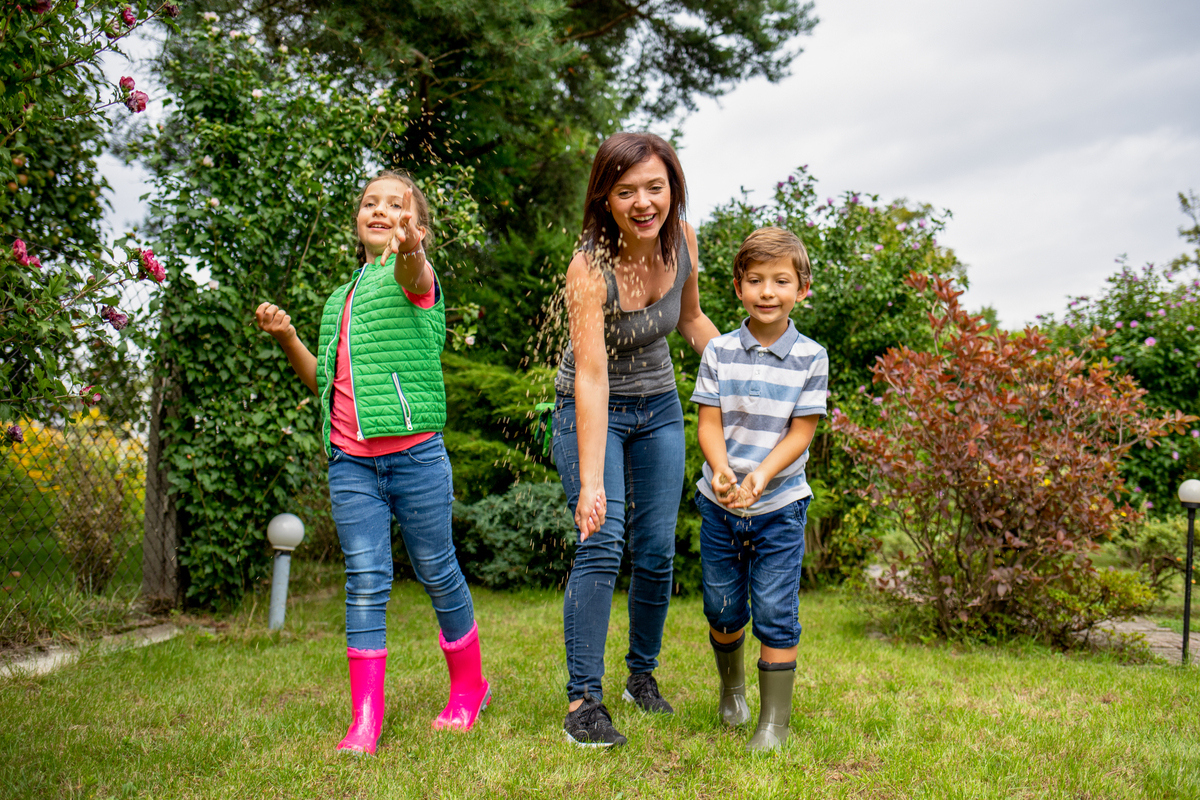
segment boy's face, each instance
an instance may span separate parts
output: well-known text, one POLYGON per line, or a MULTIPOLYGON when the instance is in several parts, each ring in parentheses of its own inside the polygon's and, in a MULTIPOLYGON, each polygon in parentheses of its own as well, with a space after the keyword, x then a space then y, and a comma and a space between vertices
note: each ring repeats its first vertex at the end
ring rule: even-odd
POLYGON ((752 319, 764 325, 786 321, 797 300, 807 293, 808 285, 801 285, 790 258, 783 258, 751 264, 739 282, 735 282, 735 290, 744 307, 752 319))

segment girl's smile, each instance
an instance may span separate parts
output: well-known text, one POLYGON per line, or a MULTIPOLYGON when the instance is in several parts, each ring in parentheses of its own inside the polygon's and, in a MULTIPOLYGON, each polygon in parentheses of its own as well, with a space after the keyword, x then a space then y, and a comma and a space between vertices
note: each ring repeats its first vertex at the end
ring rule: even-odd
MULTIPOLYGON (((403 181, 390 178, 373 181, 364 195, 356 218, 358 238, 372 259, 380 255, 397 232, 403 229, 402 215, 411 209, 411 198, 406 205, 409 188, 403 181)), ((401 249, 406 250, 410 247, 402 245, 401 249)))

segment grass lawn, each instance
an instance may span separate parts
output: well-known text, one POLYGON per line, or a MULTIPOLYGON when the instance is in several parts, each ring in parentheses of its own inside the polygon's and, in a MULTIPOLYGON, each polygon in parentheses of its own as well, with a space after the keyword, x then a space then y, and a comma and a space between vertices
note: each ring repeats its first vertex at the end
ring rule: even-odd
MULTIPOLYGON (((388 710, 378 758, 342 756, 333 751, 349 720, 341 596, 332 594, 293 605, 283 635, 267 634, 265 597, 249 603, 214 636, 195 629, 165 644, 101 657, 92 656, 48 677, 0 682, 0 792, 6 797, 304 797, 670 797, 1071 798, 1200 797, 1200 670, 1122 666, 1106 658, 1062 655, 1033 646, 998 649, 894 644, 867 639, 860 610, 835 592, 801 596, 802 638, 790 745, 775 755, 749 758, 742 749, 750 731, 725 731, 716 721, 714 670, 699 599, 677 600, 672 607, 658 680, 678 712, 672 717, 645 716, 620 700, 626 623, 623 595, 616 601, 609 639, 607 697, 617 725, 631 744, 606 752, 569 747, 561 727, 565 706, 560 593, 475 594, 487 672, 495 700, 470 734, 434 733, 429 724, 444 703, 447 684, 432 611, 419 586, 402 582, 392 594, 389 635, 388 710)), ((757 690, 751 683, 751 708, 757 711, 757 690)))

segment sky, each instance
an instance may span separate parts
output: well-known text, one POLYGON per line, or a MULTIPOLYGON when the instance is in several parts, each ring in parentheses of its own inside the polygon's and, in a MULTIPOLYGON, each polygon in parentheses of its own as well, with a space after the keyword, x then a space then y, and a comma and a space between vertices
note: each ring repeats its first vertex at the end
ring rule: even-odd
POLYGON ((1125 2, 1064 0, 963 2, 959 0, 816 0, 819 22, 788 78, 774 85, 756 78, 717 101, 706 101, 684 122, 680 154, 690 188, 690 216, 696 221, 746 188, 763 201, 792 168, 807 163, 822 196, 849 190, 877 193, 884 202, 901 197, 951 210, 953 217, 942 239, 968 267, 967 307, 994 306, 1004 326, 1019 327, 1043 313, 1063 310, 1067 296, 1097 293, 1123 253, 1135 264, 1167 261, 1184 250, 1177 192, 1200 188, 1200 3, 1195 0, 1125 2))
MULTIPOLYGON (((823 196, 853 190, 930 204, 954 215, 941 240, 968 266, 968 307, 994 306, 1005 327, 1019 327, 1043 313, 1063 310, 1068 297, 1098 292, 1123 253, 1135 264, 1166 261, 1183 251, 1177 192, 1200 188, 1200 3, 1195 0, 1006 0, 905 0, 816 0, 816 31, 796 42, 805 50, 793 63, 792 76, 774 85, 760 78, 743 83, 719 100, 706 100, 682 123, 681 156, 690 189, 689 218, 698 223, 745 187, 753 198, 769 199, 772 185, 798 165, 807 164, 823 196)), ((114 188, 112 225, 123 230, 141 217, 144 173, 106 158, 102 165, 114 188)), ((113 80, 132 66, 110 63, 113 80)))

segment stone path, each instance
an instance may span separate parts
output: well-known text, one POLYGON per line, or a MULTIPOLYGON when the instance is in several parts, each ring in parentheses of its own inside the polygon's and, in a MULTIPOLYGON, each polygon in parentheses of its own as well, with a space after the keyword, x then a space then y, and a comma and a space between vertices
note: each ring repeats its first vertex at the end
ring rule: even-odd
MULTIPOLYGON (((1099 623, 1092 635, 1094 641, 1101 644, 1114 635, 1125 637, 1142 638, 1152 652, 1172 665, 1180 665, 1182 658, 1182 635, 1143 617, 1135 617, 1127 621, 1112 621, 1099 623)), ((1195 667, 1200 659, 1200 634, 1193 630, 1189 638, 1189 664, 1195 667)))
MULTIPOLYGON (((43 651, 16 655, 11 658, 0 657, 0 678, 19 676, 40 676, 77 661, 80 654, 79 648, 55 646, 43 651)), ((141 647, 169 640, 183 631, 169 622, 151 627, 139 629, 116 635, 104 637, 92 646, 104 653, 125 649, 141 647)))

